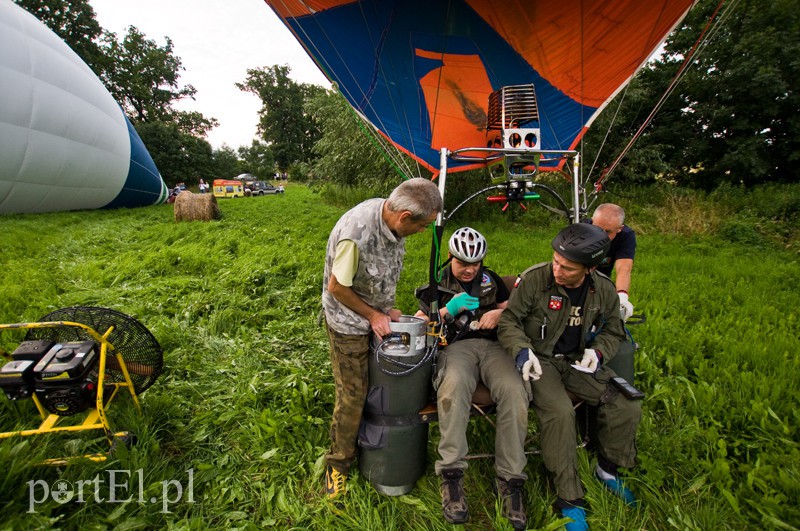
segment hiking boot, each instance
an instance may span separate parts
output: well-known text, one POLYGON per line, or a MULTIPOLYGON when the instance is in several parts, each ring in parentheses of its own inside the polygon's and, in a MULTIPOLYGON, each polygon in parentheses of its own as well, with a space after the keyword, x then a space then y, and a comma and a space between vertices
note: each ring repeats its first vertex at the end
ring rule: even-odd
POLYGON ((523 501, 524 493, 523 488, 524 480, 519 478, 514 478, 507 480, 501 478, 497 478, 497 494, 501 504, 501 513, 503 517, 507 518, 515 530, 526 529, 527 519, 525 512, 523 501))
POLYGON ((630 490, 626 488, 623 482, 619 477, 609 473, 598 465, 595 471, 595 475, 600 482, 611 492, 623 500, 628 506, 635 507, 638 503, 635 496, 630 490))
POLYGON ((441 485, 442 507, 443 515, 446 521, 452 524, 461 524, 467 521, 469 516, 467 502, 464 494, 463 485, 463 470, 457 469, 447 469, 441 471, 441 476, 442 480, 441 485))
POLYGON ((564 525, 566 531, 588 531, 588 527, 585 510, 581 507, 561 508, 561 516, 572 519, 572 521, 564 525))
POLYGON ((331 499, 335 498, 346 493, 346 484, 347 474, 341 472, 327 464, 325 476, 325 490, 328 498, 331 499))

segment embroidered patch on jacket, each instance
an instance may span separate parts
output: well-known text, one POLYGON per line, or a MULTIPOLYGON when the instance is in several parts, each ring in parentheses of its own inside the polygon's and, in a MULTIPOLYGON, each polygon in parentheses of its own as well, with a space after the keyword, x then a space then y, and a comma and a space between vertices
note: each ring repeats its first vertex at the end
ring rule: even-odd
POLYGON ((562 308, 563 302, 563 297, 556 295, 551 295, 549 302, 549 309, 558 311, 562 308))
POLYGON ((489 286, 492 282, 491 278, 488 274, 484 273, 482 276, 481 283, 481 287, 489 286))

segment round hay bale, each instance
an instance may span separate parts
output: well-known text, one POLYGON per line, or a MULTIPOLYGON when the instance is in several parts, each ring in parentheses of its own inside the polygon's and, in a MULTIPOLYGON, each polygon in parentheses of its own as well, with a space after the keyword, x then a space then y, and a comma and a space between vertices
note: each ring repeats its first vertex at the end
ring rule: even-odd
POLYGON ((220 211, 217 203, 216 198, 213 194, 195 194, 188 191, 184 191, 179 194, 175 200, 174 205, 174 218, 176 222, 185 221, 206 221, 215 220, 220 218, 220 211))

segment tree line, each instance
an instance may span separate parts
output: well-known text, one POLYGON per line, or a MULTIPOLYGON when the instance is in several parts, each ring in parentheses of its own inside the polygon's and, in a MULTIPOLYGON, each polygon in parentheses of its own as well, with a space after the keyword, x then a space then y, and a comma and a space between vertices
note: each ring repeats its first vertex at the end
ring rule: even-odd
MULTIPOLYGON (((648 63, 627 87, 606 108, 583 139, 584 164, 598 177, 608 170, 660 100, 716 11, 715 23, 658 113, 640 132, 633 148, 615 166, 608 182, 615 184, 664 182, 710 190, 724 184, 749 186, 763 182, 798 183, 800 142, 800 0, 700 0, 666 42, 662 55, 648 63)), ((289 173, 293 179, 382 188, 396 179, 395 165, 385 158, 380 147, 336 90, 292 81, 288 64, 251 68, 237 87, 260 97, 258 136, 249 147, 212 149, 204 136, 219 123, 212 117, 174 109, 174 104, 197 93, 193 86, 180 83, 181 59, 174 55, 170 37, 160 46, 131 25, 123 38, 100 28, 89 0, 15 0, 61 36, 99 76, 130 118, 168 184, 182 181, 193 185, 199 178, 230 177, 246 171, 267 179, 277 171, 289 173)))

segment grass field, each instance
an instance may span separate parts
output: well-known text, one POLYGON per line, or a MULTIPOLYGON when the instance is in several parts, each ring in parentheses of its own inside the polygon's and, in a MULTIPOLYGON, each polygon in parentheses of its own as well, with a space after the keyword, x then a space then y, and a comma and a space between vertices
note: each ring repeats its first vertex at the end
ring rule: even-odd
MULTIPOLYGON (((105 439, 96 435, 42 436, 0 440, 0 529, 367 529, 371 530, 448 529, 441 516, 438 483, 433 471, 438 430, 431 424, 426 472, 409 496, 383 497, 355 472, 343 509, 332 507, 323 499, 321 475, 334 394, 325 334, 318 322, 323 257, 328 233, 344 209, 328 205, 303 186, 289 186, 284 196, 221 200, 222 221, 174 224, 171 205, 125 210, 6 216, 0 220, 0 323, 35 321, 52 310, 77 305, 109 307, 136 317, 157 337, 165 352, 165 373, 142 397, 143 415, 139 416, 123 396, 108 412, 114 428, 136 432, 138 443, 104 463, 80 462, 59 469, 36 466, 43 459, 105 449, 105 439), (72 499, 64 504, 54 494, 60 479, 72 488, 72 499)), ((580 449, 581 471, 588 493, 590 527, 599 530, 638 529, 800 529, 800 355, 800 260, 796 251, 769 244, 735 243, 716 235, 668 234, 641 230, 631 300, 648 321, 630 329, 640 346, 636 359, 637 385, 647 393, 638 440, 641 464, 628 479, 643 503, 633 511, 605 493, 591 477, 592 456, 580 449)), ((503 274, 514 274, 550 256, 549 243, 561 221, 538 224, 470 221, 490 242, 489 266, 503 274)), ((510 529, 500 515, 490 488, 494 473, 490 459, 473 461, 465 478, 472 519, 463 529, 510 529)), ((529 458, 526 505, 531 529, 558 529, 563 523, 550 507, 555 497, 543 476, 540 458, 529 458)), ((398 306, 409 314, 415 310, 413 288, 427 281, 430 233, 408 239, 406 265, 398 290, 398 306)), ((38 419, 31 401, 12 402, 0 397, 0 431, 37 427, 38 419)), ((492 450, 493 430, 487 422, 476 420, 470 425, 469 442, 476 451, 492 450)), ((0 347, 10 353, 23 337, 17 330, 0 335, 0 347)), ((637 209, 642 219, 656 217, 643 206, 637 209)))

